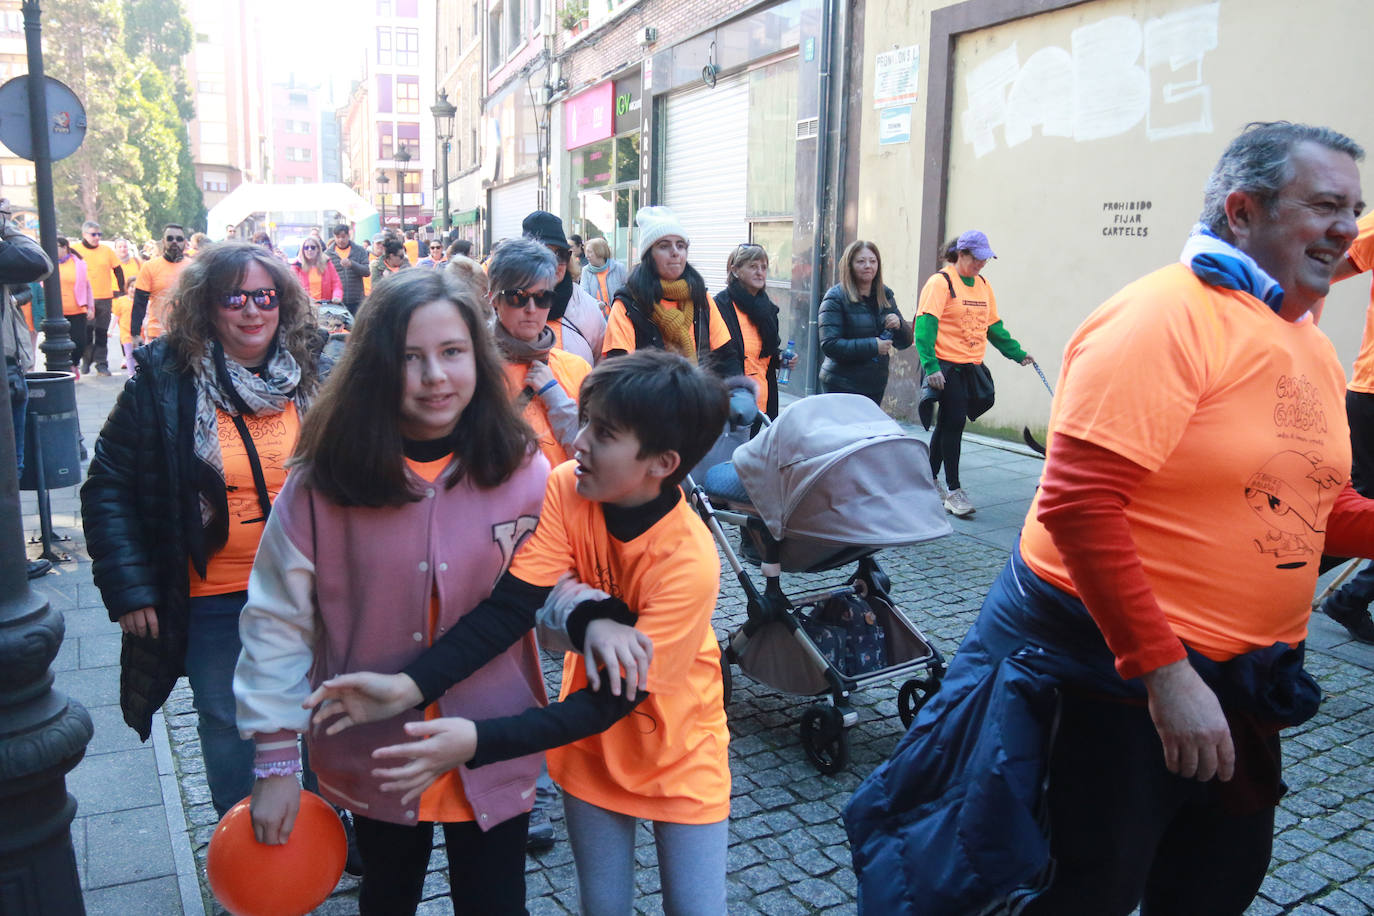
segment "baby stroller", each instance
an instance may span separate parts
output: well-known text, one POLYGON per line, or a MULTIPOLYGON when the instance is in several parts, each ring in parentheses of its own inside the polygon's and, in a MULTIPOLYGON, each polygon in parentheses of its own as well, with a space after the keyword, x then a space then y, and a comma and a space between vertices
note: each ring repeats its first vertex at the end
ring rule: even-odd
POLYGON ((914 544, 952 533, 930 475, 927 445, 908 435, 868 398, 849 394, 821 394, 796 401, 754 439, 734 450, 731 462, 710 468, 700 485, 687 478, 693 505, 714 535, 747 598, 747 621, 727 637, 721 653, 727 704, 730 696, 730 665, 782 692, 803 696, 829 695, 829 702, 808 706, 801 717, 802 749, 820 772, 833 775, 849 761, 846 731, 859 717, 848 701, 853 690, 903 677, 896 701, 905 725, 937 688, 945 670, 942 655, 890 600, 890 580, 874 556, 882 548, 914 544), (827 634, 815 623, 820 612, 835 601, 861 610, 882 643, 865 664, 841 670, 833 644, 823 651, 812 634, 827 634), (844 582, 790 596, 781 586, 781 573, 817 573, 852 565, 858 565, 844 582), (723 524, 738 525, 759 551, 765 584, 761 593, 724 532, 723 524))

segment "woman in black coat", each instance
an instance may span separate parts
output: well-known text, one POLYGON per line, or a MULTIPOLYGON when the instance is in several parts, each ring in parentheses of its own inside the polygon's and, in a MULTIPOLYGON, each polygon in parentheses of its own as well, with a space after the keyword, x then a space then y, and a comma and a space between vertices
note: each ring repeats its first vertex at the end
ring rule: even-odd
POLYGON ((819 312, 819 340, 824 360, 820 370, 820 385, 823 393, 844 392, 864 395, 881 404, 888 377, 889 356, 893 349, 905 349, 913 343, 912 326, 904 320, 898 311, 892 291, 883 284, 880 254, 873 243, 857 239, 845 249, 838 266, 841 282, 830 289, 821 302, 819 312))
POLYGON ((153 716, 183 673, 190 679, 212 800, 220 816, 252 790, 253 745, 237 734, 231 679, 239 651, 237 618, 246 597, 247 575, 272 499, 281 485, 301 418, 316 391, 315 324, 307 295, 287 266, 261 247, 228 241, 205 248, 183 272, 174 293, 169 333, 134 351, 137 373, 127 382, 100 435, 81 494, 83 522, 95 580, 111 617, 122 629, 121 704, 126 722, 147 740, 153 716))

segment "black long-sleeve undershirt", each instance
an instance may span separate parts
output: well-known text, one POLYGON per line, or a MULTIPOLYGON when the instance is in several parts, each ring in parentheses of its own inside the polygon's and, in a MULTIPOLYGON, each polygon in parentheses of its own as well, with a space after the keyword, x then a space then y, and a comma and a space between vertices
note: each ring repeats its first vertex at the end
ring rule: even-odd
POLYGON ((130 325, 132 334, 137 336, 142 334, 142 327, 150 298, 149 291, 135 288, 130 325))
POLYGON ((585 687, 571 694, 564 700, 545 707, 534 707, 516 715, 476 722, 477 750, 473 759, 466 764, 471 768, 510 759, 568 744, 603 731, 633 711, 648 695, 647 691, 639 690, 633 700, 627 700, 623 688, 620 696, 612 695, 608 682, 603 678, 600 691, 585 687))

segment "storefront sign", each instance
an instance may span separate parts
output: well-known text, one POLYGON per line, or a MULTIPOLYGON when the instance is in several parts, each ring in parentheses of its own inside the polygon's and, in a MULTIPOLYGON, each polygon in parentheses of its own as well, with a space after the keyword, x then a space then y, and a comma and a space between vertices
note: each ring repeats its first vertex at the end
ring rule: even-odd
POLYGON ((619 135, 640 129, 641 113, 641 76, 637 73, 614 81, 614 134, 619 135))
POLYGON ((880 109, 902 103, 914 102, 918 99, 919 47, 914 45, 877 54, 875 60, 874 106, 880 109))
POLYGON ((571 150, 612 136, 613 126, 612 108, 613 104, 613 83, 606 81, 573 97, 564 102, 565 148, 571 150))

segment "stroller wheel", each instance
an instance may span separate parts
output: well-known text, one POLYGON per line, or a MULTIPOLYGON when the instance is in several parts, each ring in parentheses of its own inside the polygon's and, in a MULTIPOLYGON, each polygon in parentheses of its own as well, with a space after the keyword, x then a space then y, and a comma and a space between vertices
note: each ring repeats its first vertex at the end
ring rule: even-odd
POLYGON ((843 723, 843 714, 836 707, 824 705, 812 705, 804 711, 801 720, 801 742, 806 755, 821 774, 830 775, 837 773, 847 765, 849 753, 847 739, 843 723))
POLYGON ((918 712, 939 688, 941 679, 935 673, 928 677, 908 680, 900 688, 897 699, 898 708, 904 727, 910 727, 918 712))

